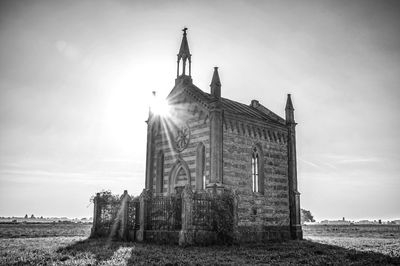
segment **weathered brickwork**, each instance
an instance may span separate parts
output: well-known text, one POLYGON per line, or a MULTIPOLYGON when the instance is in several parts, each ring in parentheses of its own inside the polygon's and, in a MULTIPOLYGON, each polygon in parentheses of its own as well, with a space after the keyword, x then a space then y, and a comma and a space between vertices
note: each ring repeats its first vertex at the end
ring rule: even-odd
MULTIPOLYGON (((206 180, 208 180, 210 172, 209 169, 209 152, 210 154, 209 141, 210 128, 208 116, 197 103, 191 103, 188 111, 185 110, 178 105, 172 107, 179 111, 173 113, 178 117, 181 117, 188 126, 190 130, 190 138, 188 146, 182 152, 177 152, 173 145, 173 129, 171 129, 175 119, 170 118, 167 122, 161 124, 158 132, 155 132, 154 145, 152 174, 153 182, 153 191, 156 192, 157 158, 160 151, 164 151, 163 191, 164 194, 168 194, 168 187, 170 184, 170 175, 173 168, 177 163, 178 159, 182 159, 188 166, 190 173, 190 182, 192 189, 196 189, 196 171, 197 149, 198 146, 201 142, 205 147, 205 172, 206 180), (166 124, 169 124, 168 128, 166 124)), ((186 182, 186 180, 182 180, 181 184, 186 182)))
POLYGON ((285 128, 281 129, 255 125, 254 124, 238 120, 226 119, 223 134, 224 184, 229 187, 237 190, 239 196, 238 211, 238 227, 254 227, 254 231, 261 226, 289 226, 289 205, 287 165, 287 148, 286 141, 287 133, 285 128), (252 171, 251 166, 252 150, 255 145, 260 145, 264 156, 263 160, 264 182, 264 193, 252 192, 252 171), (277 136, 275 138, 268 136, 277 136))
MULTIPOLYGON (((185 28, 178 56, 175 86, 167 97, 170 107, 169 116, 163 116, 150 112, 148 123, 146 164, 146 190, 154 194, 174 197, 180 195, 183 187, 191 191, 198 190, 215 195, 221 195, 228 191, 234 196, 234 202, 231 206, 234 213, 232 220, 235 228, 234 233, 239 241, 260 241, 283 238, 302 239, 300 219, 300 194, 297 189, 296 138, 295 129, 294 108, 289 94, 287 98, 285 110, 285 119, 271 111, 257 100, 253 100, 248 105, 222 97, 221 88, 222 88, 217 66, 214 69, 209 92, 203 91, 194 85, 191 74, 191 55, 187 41, 185 28)), ((190 239, 192 232, 181 229, 179 243, 184 239, 190 239)), ((189 207, 187 213, 188 217, 194 214, 189 207)))

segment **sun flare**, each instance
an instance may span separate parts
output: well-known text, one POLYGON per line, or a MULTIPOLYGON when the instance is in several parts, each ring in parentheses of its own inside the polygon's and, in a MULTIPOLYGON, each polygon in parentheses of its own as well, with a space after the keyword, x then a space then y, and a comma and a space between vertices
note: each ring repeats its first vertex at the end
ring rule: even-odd
POLYGON ((156 115, 162 116, 164 117, 168 116, 170 111, 170 107, 167 100, 164 99, 155 95, 154 94, 151 105, 151 111, 156 115))

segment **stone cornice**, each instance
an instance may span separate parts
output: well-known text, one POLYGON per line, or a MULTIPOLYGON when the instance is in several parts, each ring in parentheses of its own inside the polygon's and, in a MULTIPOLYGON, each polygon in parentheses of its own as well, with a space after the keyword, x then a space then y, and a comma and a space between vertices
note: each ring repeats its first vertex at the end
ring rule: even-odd
POLYGON ((287 133, 287 126, 285 125, 280 124, 272 123, 269 121, 262 121, 262 123, 260 123, 261 121, 257 119, 255 119, 245 116, 234 114, 228 112, 224 112, 224 118, 227 119, 238 121, 238 122, 243 123, 252 124, 253 126, 257 126, 265 128, 270 128, 276 130, 286 131, 287 133))
POLYGON ((223 121, 223 128, 225 132, 236 134, 243 136, 247 136, 254 139, 260 139, 272 142, 283 144, 287 144, 288 132, 288 127, 274 127, 268 124, 255 123, 252 121, 238 120, 234 118, 229 118, 225 117, 223 121))

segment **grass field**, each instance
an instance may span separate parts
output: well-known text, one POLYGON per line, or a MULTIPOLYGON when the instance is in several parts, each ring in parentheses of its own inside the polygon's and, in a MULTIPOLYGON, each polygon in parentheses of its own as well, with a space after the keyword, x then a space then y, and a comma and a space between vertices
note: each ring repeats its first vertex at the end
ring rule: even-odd
POLYGON ((91 224, 78 224, 72 223, 68 224, 60 223, 31 223, 9 224, 4 224, 0 223, 0 238, 16 238, 49 237, 54 237, 61 236, 66 237, 71 236, 79 236, 86 237, 90 235, 91 224))
POLYGON ((104 239, 87 240, 90 230, 90 225, 78 224, 74 225, 52 224, 42 227, 27 224, 15 225, 0 225, 0 265, 146 265, 150 264, 161 265, 181 265, 185 264, 200 265, 252 265, 256 264, 273 265, 327 265, 400 265, 400 227, 382 228, 347 228, 343 227, 335 228, 331 226, 321 228, 315 227, 304 227, 305 241, 272 242, 260 245, 193 247, 186 247, 133 243, 115 242, 104 239), (15 236, 10 236, 14 230, 15 236), (353 233, 346 233, 347 229, 353 233))
POLYGON ((311 226, 303 226, 305 239, 315 242, 332 245, 349 249, 354 249, 359 251, 374 252, 395 257, 400 257, 400 225, 341 225, 337 226, 333 225, 313 225, 311 226))

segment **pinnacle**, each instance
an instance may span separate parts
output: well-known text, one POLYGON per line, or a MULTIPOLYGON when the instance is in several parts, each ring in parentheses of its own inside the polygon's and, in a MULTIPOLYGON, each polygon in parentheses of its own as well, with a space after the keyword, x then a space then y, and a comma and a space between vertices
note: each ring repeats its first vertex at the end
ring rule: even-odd
POLYGON ((218 67, 214 67, 214 71, 212 79, 211 84, 210 86, 212 87, 214 86, 221 87, 221 84, 218 72, 218 67))
POLYGON ((294 110, 291 98, 291 94, 288 94, 287 99, 286 105, 285 109, 294 110))
POLYGON ((191 54, 190 53, 189 47, 187 39, 187 32, 185 31, 189 30, 185 27, 182 31, 183 31, 183 36, 180 48, 178 55, 179 58, 184 58, 182 59, 190 58, 191 54))

